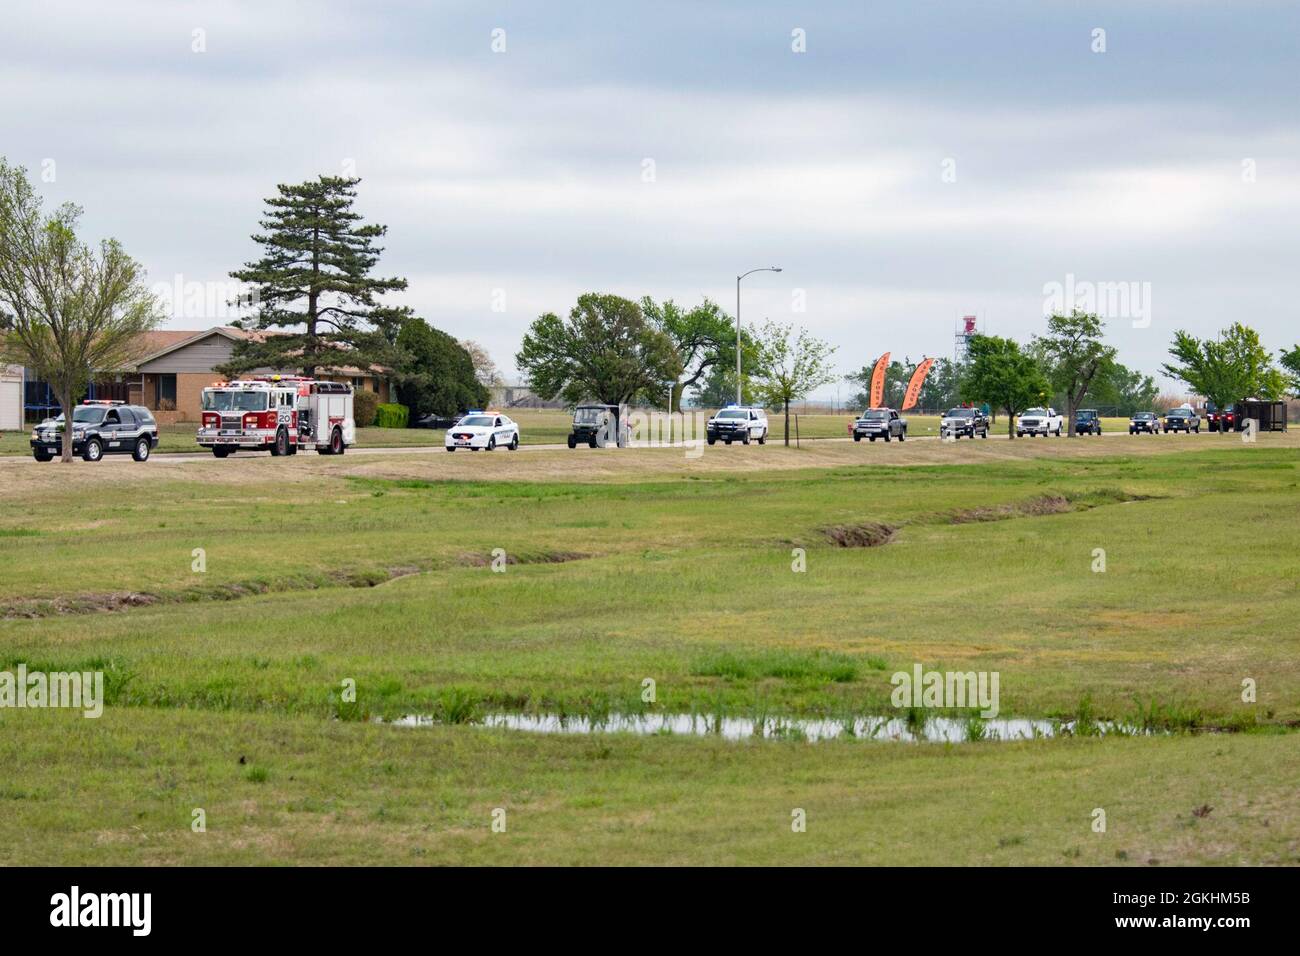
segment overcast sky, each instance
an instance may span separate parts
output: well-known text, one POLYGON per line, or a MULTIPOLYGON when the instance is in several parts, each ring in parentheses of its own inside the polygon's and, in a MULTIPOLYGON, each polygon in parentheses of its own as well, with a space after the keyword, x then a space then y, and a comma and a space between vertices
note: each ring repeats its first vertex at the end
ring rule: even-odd
MULTIPOLYGON (((1295 284, 1300 223, 1300 4, 1236 2, 804 3, 192 2, 4 0, 0 38, 0 154, 30 170, 48 199, 82 204, 86 237, 115 236, 148 268, 150 282, 218 283, 258 251, 249 238, 274 185, 356 169, 361 213, 389 227, 381 269, 411 281, 400 301, 452 335, 480 340, 508 374, 526 325, 544 310, 564 314, 583 290, 694 303, 706 295, 734 313, 736 273, 763 265, 784 268, 745 279, 741 319, 794 321, 838 346, 837 365, 847 373, 879 355, 950 355, 957 318, 973 312, 986 331, 1025 339, 1041 329, 1049 284, 1128 283, 1107 328, 1125 363, 1155 373, 1176 327, 1209 336, 1235 319, 1255 324, 1273 350, 1300 341, 1295 284)), ((229 317, 191 306, 171 327, 203 328, 229 317)))

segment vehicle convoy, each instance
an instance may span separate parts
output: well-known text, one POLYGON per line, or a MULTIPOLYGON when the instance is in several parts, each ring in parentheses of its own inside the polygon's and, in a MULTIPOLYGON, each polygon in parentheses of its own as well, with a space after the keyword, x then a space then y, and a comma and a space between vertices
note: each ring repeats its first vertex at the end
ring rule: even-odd
POLYGON ((1022 412, 1016 423, 1016 433, 1017 437, 1055 434, 1059 438, 1063 425, 1063 417, 1053 408, 1034 407, 1022 412))
POLYGON ((355 425, 353 417, 353 391, 350 385, 295 376, 272 375, 215 384, 202 391, 201 424, 196 436, 199 446, 211 449, 216 458, 224 458, 238 450, 268 451, 275 456, 283 456, 314 448, 320 454, 339 455, 355 443, 355 425))
POLYGON ((445 433, 444 444, 447 451, 453 452, 459 448, 466 448, 473 451, 482 450, 490 451, 501 445, 513 451, 519 447, 519 431, 517 423, 498 411, 483 411, 472 411, 463 417, 445 433))
POLYGON ((1094 409, 1078 409, 1075 416, 1075 435, 1089 434, 1100 436, 1102 432, 1101 421, 1098 411, 1094 409))
POLYGON ((988 438, 990 419, 978 408, 962 406, 950 409, 942 416, 940 424, 940 437, 952 436, 955 440, 965 436, 973 439, 978 434, 983 438, 988 438))
POLYGON ((602 404, 586 404, 576 406, 573 416, 571 433, 566 441, 570 449, 576 448, 579 443, 586 444, 592 448, 603 447, 611 436, 615 434, 614 426, 616 407, 602 404))
MULTIPOLYGON (((151 413, 146 408, 117 401, 88 400, 73 409, 72 424, 72 452, 89 462, 100 461, 105 454, 131 454, 135 461, 145 462, 158 443, 158 426, 151 413)), ((30 443, 35 460, 46 463, 61 453, 61 444, 65 426, 65 416, 61 414, 55 418, 42 421, 31 433, 30 443)))
POLYGON ((729 445, 734 441, 740 441, 746 445, 755 440, 760 444, 765 444, 768 436, 768 420, 764 409, 746 406, 730 405, 721 409, 706 421, 706 444, 713 445, 720 439, 729 445))
POLYGON ((1131 416, 1129 424, 1129 435, 1141 433, 1160 434, 1161 421, 1155 413, 1147 411, 1145 412, 1136 412, 1131 416))
POLYGON ((1200 418, 1193 409, 1187 406, 1171 409, 1166 412, 1163 422, 1163 430, 1166 434, 1171 431, 1181 431, 1191 433, 1199 433, 1200 418))
POLYGON ((887 443, 893 436, 902 441, 906 440, 907 420, 901 417, 896 410, 889 408, 869 408, 854 422, 852 432, 856 443, 866 436, 872 442, 882 436, 887 443))

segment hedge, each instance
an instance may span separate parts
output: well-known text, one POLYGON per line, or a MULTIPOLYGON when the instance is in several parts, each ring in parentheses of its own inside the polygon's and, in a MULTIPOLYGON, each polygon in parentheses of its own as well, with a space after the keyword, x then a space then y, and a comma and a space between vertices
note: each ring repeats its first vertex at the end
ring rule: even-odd
POLYGON ((406 405, 388 403, 377 405, 375 421, 376 426, 386 428, 407 428, 409 420, 409 409, 406 405))
POLYGON ((375 424, 377 410, 379 403, 379 396, 373 391, 357 388, 354 392, 354 422, 357 427, 369 427, 375 424))

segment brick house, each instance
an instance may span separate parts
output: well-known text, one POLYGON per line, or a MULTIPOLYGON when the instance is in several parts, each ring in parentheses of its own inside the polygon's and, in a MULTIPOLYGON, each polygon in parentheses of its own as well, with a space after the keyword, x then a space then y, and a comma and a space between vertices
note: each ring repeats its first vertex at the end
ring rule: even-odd
MULTIPOLYGON (((215 369, 229 360, 236 342, 257 334, 225 326, 218 326, 206 330, 192 331, 171 330, 147 333, 142 344, 141 356, 128 372, 129 401, 150 409, 160 423, 199 421, 202 389, 222 378, 215 369)), ((328 370, 317 369, 317 379, 353 384, 354 389, 378 392, 381 403, 389 400, 388 382, 375 371, 344 366, 328 370)), ((293 369, 259 369, 247 374, 297 374, 293 369)))

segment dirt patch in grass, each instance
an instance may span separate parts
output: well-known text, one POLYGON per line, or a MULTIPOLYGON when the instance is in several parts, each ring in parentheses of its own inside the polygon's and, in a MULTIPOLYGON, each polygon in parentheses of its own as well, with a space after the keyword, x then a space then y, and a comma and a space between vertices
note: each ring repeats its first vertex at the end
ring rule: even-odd
POLYGON ((1043 495, 1024 501, 999 505, 957 510, 945 513, 949 524, 960 524, 1002 520, 1015 517, 1038 516, 1067 513, 1074 510, 1074 505, 1063 495, 1043 495))
POLYGON ((56 615, 119 611, 131 608, 149 606, 159 602, 159 596, 143 592, 112 592, 97 594, 90 593, 47 599, 14 602, 0 607, 0 619, 31 619, 56 615))
MULTIPOLYGON (((468 553, 453 559, 375 568, 345 569, 308 573, 273 580, 261 579, 192 587, 169 593, 123 592, 89 593, 63 597, 18 600, 0 605, 0 619, 34 619, 57 616, 121 611, 155 605, 237 600, 256 595, 316 590, 333 587, 370 588, 415 575, 457 566, 488 567, 493 560, 491 555, 468 553)), ((567 551, 544 551, 505 555, 506 564, 552 564, 588 558, 589 554, 567 551)))
POLYGON ((959 524, 1004 520, 1012 518, 1042 516, 1084 511, 1103 506, 1153 500, 1158 500, 1159 496, 1132 493, 1116 488, 1103 488, 1066 494, 1047 494, 1017 502, 944 512, 936 516, 942 523, 959 524))
MULTIPOLYGON (((512 553, 506 552, 504 558, 506 565, 553 564, 586 559, 591 556, 582 552, 561 551, 542 551, 544 552, 512 553)), ((493 556, 479 553, 465 553, 459 557, 463 563, 473 567, 486 567, 492 564, 493 556)))
POLYGON ((897 531, 896 527, 887 524, 875 522, 864 522, 850 525, 839 525, 824 529, 824 534, 837 546, 847 548, 865 548, 881 546, 892 541, 897 531))

